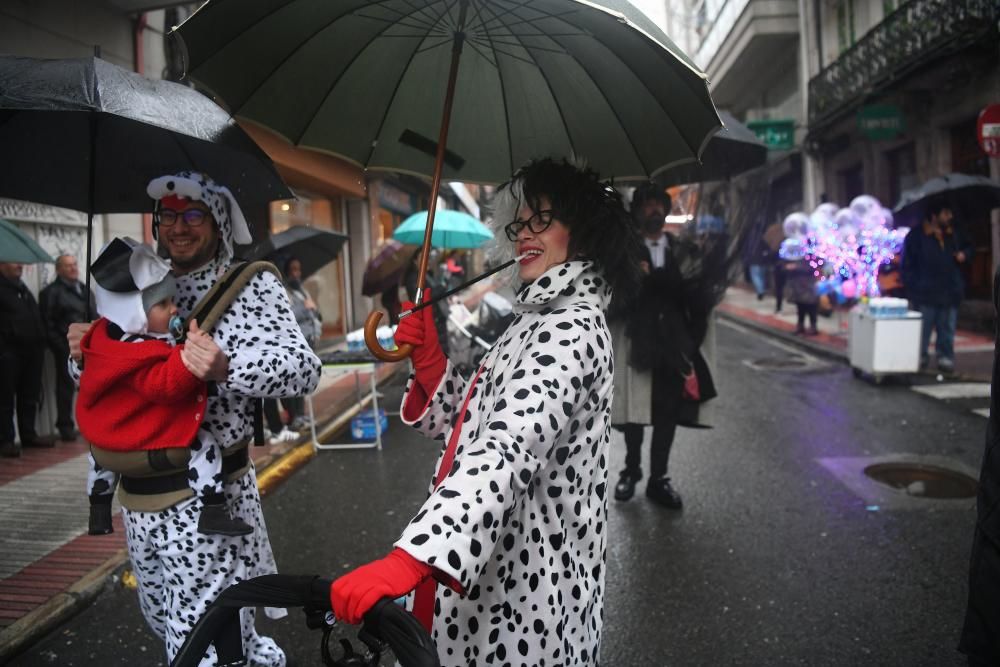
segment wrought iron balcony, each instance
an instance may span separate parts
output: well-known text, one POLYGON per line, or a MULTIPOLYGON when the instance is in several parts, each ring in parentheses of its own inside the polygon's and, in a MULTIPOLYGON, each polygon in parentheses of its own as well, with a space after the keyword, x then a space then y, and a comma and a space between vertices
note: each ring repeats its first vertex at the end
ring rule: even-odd
POLYGON ((959 51, 982 39, 997 36, 997 20, 1000 16, 1000 0, 909 0, 893 12, 835 61, 809 81, 809 123, 813 128, 827 124, 862 100, 868 94, 945 55, 959 51))

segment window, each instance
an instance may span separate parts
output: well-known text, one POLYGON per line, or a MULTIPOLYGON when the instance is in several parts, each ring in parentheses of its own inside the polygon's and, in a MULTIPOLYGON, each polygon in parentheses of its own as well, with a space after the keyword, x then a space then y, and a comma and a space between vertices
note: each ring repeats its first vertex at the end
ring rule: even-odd
POLYGON ((836 11, 837 15, 838 42, 839 48, 841 53, 853 46, 856 40, 854 21, 854 0, 839 0, 836 11))

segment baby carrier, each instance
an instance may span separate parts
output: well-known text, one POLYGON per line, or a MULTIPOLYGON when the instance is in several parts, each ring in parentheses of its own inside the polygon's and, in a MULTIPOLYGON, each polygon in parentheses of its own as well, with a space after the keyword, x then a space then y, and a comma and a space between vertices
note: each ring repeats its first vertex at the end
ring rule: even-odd
MULTIPOLYGON (((186 446, 161 449, 123 452, 103 449, 91 443, 91 452, 98 465, 120 475, 119 500, 129 510, 150 512, 163 510, 194 495, 187 482, 187 467, 191 450, 186 446)), ((182 343, 191 321, 197 320, 202 331, 210 332, 232 302, 251 279, 260 272, 268 271, 281 279, 281 274, 273 264, 262 261, 250 262, 235 262, 195 306, 185 321, 182 343)), ((227 481, 238 479, 249 469, 248 439, 224 448, 222 469, 227 481)), ((262 402, 257 398, 254 402, 254 439, 257 445, 263 445, 262 402)), ((210 382, 208 395, 213 395, 216 387, 210 382)))

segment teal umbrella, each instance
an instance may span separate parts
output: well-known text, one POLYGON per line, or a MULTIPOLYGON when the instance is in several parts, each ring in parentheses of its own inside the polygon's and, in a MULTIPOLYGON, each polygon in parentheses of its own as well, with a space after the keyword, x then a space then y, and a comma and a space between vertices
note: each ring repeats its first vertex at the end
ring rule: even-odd
MULTIPOLYGON (((432 247, 455 249, 476 249, 493 238, 493 233, 477 219, 466 213, 454 210, 438 210, 435 217, 431 240, 432 247)), ((410 216, 393 232, 393 238, 402 243, 416 245, 421 245, 424 241, 428 211, 421 211, 410 216)))
POLYGON ((55 261, 43 248, 12 223, 0 218, 0 262, 25 264, 40 263, 50 263, 55 261))

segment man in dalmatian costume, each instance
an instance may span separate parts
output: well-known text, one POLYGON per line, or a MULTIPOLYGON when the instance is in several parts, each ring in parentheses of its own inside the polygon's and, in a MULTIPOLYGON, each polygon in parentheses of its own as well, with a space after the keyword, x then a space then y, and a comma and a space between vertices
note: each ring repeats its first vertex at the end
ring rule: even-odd
MULTIPOLYGON (((165 640, 168 662, 172 659, 206 608, 223 590, 239 581, 277 571, 263 518, 253 465, 246 474, 224 486, 230 512, 254 528, 253 533, 241 537, 198 534, 197 527, 200 503, 193 497, 157 513, 123 510, 129 552, 138 584, 141 610, 154 632, 165 640)), ((322 367, 298 328, 284 288, 274 275, 264 271, 254 276, 220 318, 210 336, 190 335, 183 357, 190 372, 215 386, 209 394, 202 428, 223 450, 252 438, 253 397, 280 398, 306 395, 316 389, 322 367)), ((199 173, 185 172, 153 179, 146 192, 158 203, 153 225, 161 248, 169 255, 177 283, 176 307, 183 318, 226 271, 234 258, 234 243, 246 244, 252 241, 246 221, 230 190, 199 173), (211 215, 184 214, 193 207, 211 215)), ((244 649, 251 665, 284 667, 285 655, 272 639, 256 634, 253 609, 241 611, 244 649)), ((78 328, 69 334, 71 349, 78 356, 80 332, 78 328)), ((215 655, 212 647, 201 664, 215 665, 215 655)), ((71 361, 71 371, 78 379, 79 367, 71 361)))
POLYGON ((633 290, 638 283, 638 238, 616 193, 598 181, 595 173, 547 159, 528 164, 498 194, 495 217, 519 257, 518 274, 524 284, 516 296, 516 319, 484 358, 476 376, 466 381, 439 349, 430 307, 400 321, 395 341, 414 345, 412 374, 400 409, 403 421, 444 444, 431 494, 386 557, 363 566, 333 582, 331 604, 338 618, 356 624, 378 599, 416 592, 411 601, 414 615, 430 626, 443 665, 597 665, 603 620, 610 415, 613 384, 613 354, 605 314, 613 289, 633 290))

